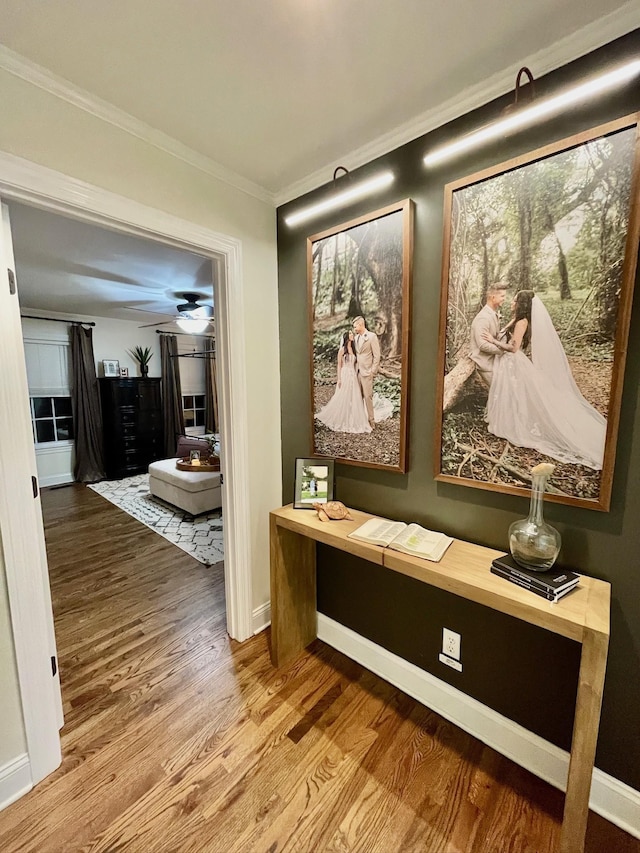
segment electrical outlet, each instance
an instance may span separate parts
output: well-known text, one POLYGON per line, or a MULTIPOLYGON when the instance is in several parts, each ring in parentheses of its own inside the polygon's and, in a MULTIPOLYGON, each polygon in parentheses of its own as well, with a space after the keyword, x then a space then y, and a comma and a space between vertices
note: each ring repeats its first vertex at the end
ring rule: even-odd
POLYGON ((447 628, 443 628, 442 652, 449 657, 459 661, 461 656, 461 635, 447 628))

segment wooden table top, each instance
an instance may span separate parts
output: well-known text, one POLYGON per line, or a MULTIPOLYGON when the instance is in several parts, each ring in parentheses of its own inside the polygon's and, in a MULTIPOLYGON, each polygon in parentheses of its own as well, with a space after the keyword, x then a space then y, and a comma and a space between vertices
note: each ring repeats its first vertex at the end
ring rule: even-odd
POLYGON ((490 572, 492 560, 505 552, 455 539, 440 561, 436 563, 348 538, 348 534, 375 516, 356 510, 350 510, 354 520, 320 522, 315 512, 294 509, 289 505, 271 512, 277 525, 405 575, 580 642, 586 629, 609 637, 610 584, 582 574, 578 587, 557 602, 551 602, 490 572))

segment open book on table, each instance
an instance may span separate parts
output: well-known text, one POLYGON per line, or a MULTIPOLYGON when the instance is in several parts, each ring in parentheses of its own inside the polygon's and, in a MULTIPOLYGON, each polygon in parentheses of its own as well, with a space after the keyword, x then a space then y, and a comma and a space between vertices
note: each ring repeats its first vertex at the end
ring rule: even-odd
POLYGON ((428 530, 415 523, 407 524, 379 518, 375 518, 366 522, 347 536, 368 543, 400 551, 404 553, 436 562, 440 560, 453 540, 445 534, 428 530))

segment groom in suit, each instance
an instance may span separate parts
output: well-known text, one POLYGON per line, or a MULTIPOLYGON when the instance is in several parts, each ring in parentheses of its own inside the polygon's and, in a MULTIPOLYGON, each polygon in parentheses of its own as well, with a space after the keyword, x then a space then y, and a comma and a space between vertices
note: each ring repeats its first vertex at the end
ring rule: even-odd
POLYGON ((494 357, 502 355, 503 350, 483 338, 483 333, 487 332, 493 337, 499 337, 500 325, 499 310, 505 299, 507 285, 499 282, 489 286, 486 296, 486 303, 472 321, 470 339, 470 357, 476 363, 478 373, 485 384, 490 388, 493 376, 493 367, 494 357))
POLYGON ((373 379, 378 372, 380 361, 380 348, 377 336, 374 332, 367 329, 363 317, 359 316, 353 320, 353 328, 355 336, 355 345, 357 360, 357 372, 366 408, 368 420, 371 428, 375 428, 373 404, 373 379))

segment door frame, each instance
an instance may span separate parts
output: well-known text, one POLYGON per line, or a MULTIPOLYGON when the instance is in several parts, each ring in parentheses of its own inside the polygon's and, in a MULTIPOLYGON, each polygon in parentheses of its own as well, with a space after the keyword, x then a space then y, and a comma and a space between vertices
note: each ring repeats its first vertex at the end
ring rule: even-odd
MULTIPOLYGON (((250 493, 247 418, 248 411, 244 323, 244 295, 241 241, 26 160, 0 150, 0 198, 5 201, 17 201, 124 233, 149 239, 208 256, 212 260, 217 321, 218 383, 222 453, 226 612, 228 634, 240 642, 253 635, 252 621, 250 493), (233 359, 229 356, 233 339, 233 359)), ((60 749, 55 696, 50 702, 42 701, 43 660, 49 665, 49 647, 45 641, 46 624, 33 631, 33 619, 43 620, 47 614, 33 615, 33 597, 51 608, 45 567, 28 564, 15 546, 7 523, 0 515, 0 536, 4 553, 12 623, 29 758, 34 783, 55 769, 59 761, 51 765, 60 749)), ((3 451, 8 458, 13 433, 8 413, 0 414, 0 471, 3 451)), ((15 498, 15 488, 0 481, 0 508, 15 498)), ((29 405, 27 385, 18 390, 29 405)), ((7 287, 6 274, 0 269, 2 287, 7 287)), ((38 537, 37 520, 34 514, 33 535, 38 537)), ((16 312, 13 322, 21 325, 16 312)))

